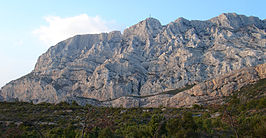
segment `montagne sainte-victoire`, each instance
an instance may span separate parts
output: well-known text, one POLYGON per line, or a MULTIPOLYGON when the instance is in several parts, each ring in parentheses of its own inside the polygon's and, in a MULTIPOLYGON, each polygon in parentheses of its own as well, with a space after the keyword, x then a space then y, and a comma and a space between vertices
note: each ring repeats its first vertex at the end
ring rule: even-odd
POLYGON ((234 91, 239 89, 244 86, 255 82, 266 77, 266 20, 251 16, 239 15, 235 13, 225 13, 205 21, 193 20, 190 21, 183 18, 180 18, 166 25, 162 25, 157 19, 152 18, 148 18, 124 30, 124 32, 114 31, 109 33, 78 35, 63 41, 52 47, 46 52, 40 56, 33 71, 26 75, 3 86, 0 91, 0 101, 12 101, 16 100, 37 103, 45 102, 54 103, 75 101, 79 104, 84 105, 89 104, 97 106, 128 107, 157 107, 161 106, 172 107, 186 107, 195 104, 203 104, 221 102, 221 97, 228 96, 234 91))

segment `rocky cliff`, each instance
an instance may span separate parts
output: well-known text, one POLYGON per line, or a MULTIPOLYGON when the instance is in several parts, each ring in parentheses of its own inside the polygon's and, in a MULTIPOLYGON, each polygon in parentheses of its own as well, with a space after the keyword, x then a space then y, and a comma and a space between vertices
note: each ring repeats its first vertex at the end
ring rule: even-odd
POLYGON ((9 83, 2 88, 0 92, 0 99, 8 101, 16 99, 23 101, 33 101, 34 103, 47 102, 56 103, 62 101, 69 101, 74 100, 81 104, 90 103, 90 104, 108 106, 122 106, 126 107, 139 106, 152 107, 162 105, 175 107, 189 105, 205 99, 210 100, 222 95, 229 95, 232 91, 250 82, 255 81, 262 76, 265 78, 265 68, 259 70, 256 65, 263 64, 260 66, 265 67, 266 59, 266 21, 255 17, 249 17, 232 13, 226 13, 205 21, 194 20, 190 21, 183 18, 179 18, 173 22, 163 26, 157 19, 152 18, 148 18, 124 30, 122 34, 118 31, 107 33, 98 34, 78 35, 63 41, 52 47, 45 53, 40 56, 33 71, 27 75, 20 78, 9 83), (189 85, 195 85, 192 89, 175 94, 177 95, 161 94, 167 91, 182 88, 189 85), (231 74, 232 78, 225 77, 232 72, 237 74, 242 72, 242 75, 246 73, 251 74, 242 78, 231 74), (178 101, 183 101, 182 104, 178 101))

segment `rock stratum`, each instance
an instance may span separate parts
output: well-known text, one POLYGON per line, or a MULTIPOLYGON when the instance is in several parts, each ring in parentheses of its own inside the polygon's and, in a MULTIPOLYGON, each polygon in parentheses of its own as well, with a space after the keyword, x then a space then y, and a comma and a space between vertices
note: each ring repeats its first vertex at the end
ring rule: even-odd
POLYGON ((48 51, 40 56, 32 72, 16 80, 10 82, 0 89, 0 101, 11 101, 15 100, 39 103, 44 102, 57 103, 63 101, 71 102, 73 100, 82 105, 91 104, 96 106, 131 107, 156 107, 160 106, 177 107, 190 106, 194 104, 202 104, 206 103, 217 102, 224 96, 228 96, 234 91, 239 89, 245 85, 266 77, 266 20, 261 20, 257 17, 240 15, 233 13, 225 13, 206 21, 192 20, 190 21, 183 18, 179 18, 173 22, 163 26, 157 19, 152 18, 148 18, 124 30, 122 34, 118 31, 114 31, 109 33, 78 35, 63 41, 48 49, 48 51), (182 88, 184 91, 177 91, 182 88))

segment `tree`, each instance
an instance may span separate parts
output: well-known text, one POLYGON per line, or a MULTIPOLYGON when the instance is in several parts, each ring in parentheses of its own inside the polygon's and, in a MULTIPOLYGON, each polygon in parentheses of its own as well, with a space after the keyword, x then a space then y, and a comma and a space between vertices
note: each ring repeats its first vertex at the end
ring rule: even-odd
POLYGON ((109 127, 102 129, 100 132, 98 137, 101 138, 114 138, 114 135, 112 131, 109 127))
POLYGON ((72 124, 68 124, 67 128, 64 129, 63 135, 67 137, 71 137, 72 138, 76 136, 75 128, 72 124))
POLYGON ((185 112, 181 118, 178 117, 174 118, 168 120, 166 125, 166 129, 168 133, 168 136, 173 137, 197 137, 197 132, 196 134, 197 126, 192 116, 192 113, 190 112, 185 112))
POLYGON ((160 133, 156 131, 160 131, 158 129, 161 124, 161 122, 163 119, 164 118, 160 115, 154 114, 151 119, 148 125, 149 125, 151 135, 153 136, 157 133, 155 132, 160 133))
POLYGON ((181 128, 181 124, 180 126, 181 121, 180 123, 180 118, 173 118, 171 119, 170 119, 167 121, 166 128, 167 131, 169 136, 174 136, 181 128))
POLYGON ((237 128, 239 126, 235 116, 233 116, 231 112, 225 108, 224 111, 223 117, 226 123, 229 124, 229 125, 234 132, 235 133, 235 137, 238 138, 239 138, 239 134, 237 128))

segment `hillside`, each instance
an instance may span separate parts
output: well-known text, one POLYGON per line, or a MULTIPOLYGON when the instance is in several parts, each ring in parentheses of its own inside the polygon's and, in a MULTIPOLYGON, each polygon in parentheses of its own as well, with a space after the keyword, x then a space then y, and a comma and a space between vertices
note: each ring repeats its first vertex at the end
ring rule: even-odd
POLYGON ((266 100, 265 95, 266 91, 266 79, 262 79, 253 84, 249 84, 238 91, 233 92, 232 96, 225 97, 221 99, 224 104, 211 104, 203 106, 194 104, 192 108, 167 108, 163 107, 157 108, 120 108, 104 107, 82 106, 78 106, 75 102, 68 104, 63 102, 56 105, 47 103, 36 104, 21 102, 0 102, 0 137, 39 137, 42 135, 48 137, 81 137, 82 133, 86 137, 155 137, 237 137, 262 137, 266 136, 265 127, 266 120, 265 116, 266 100))

